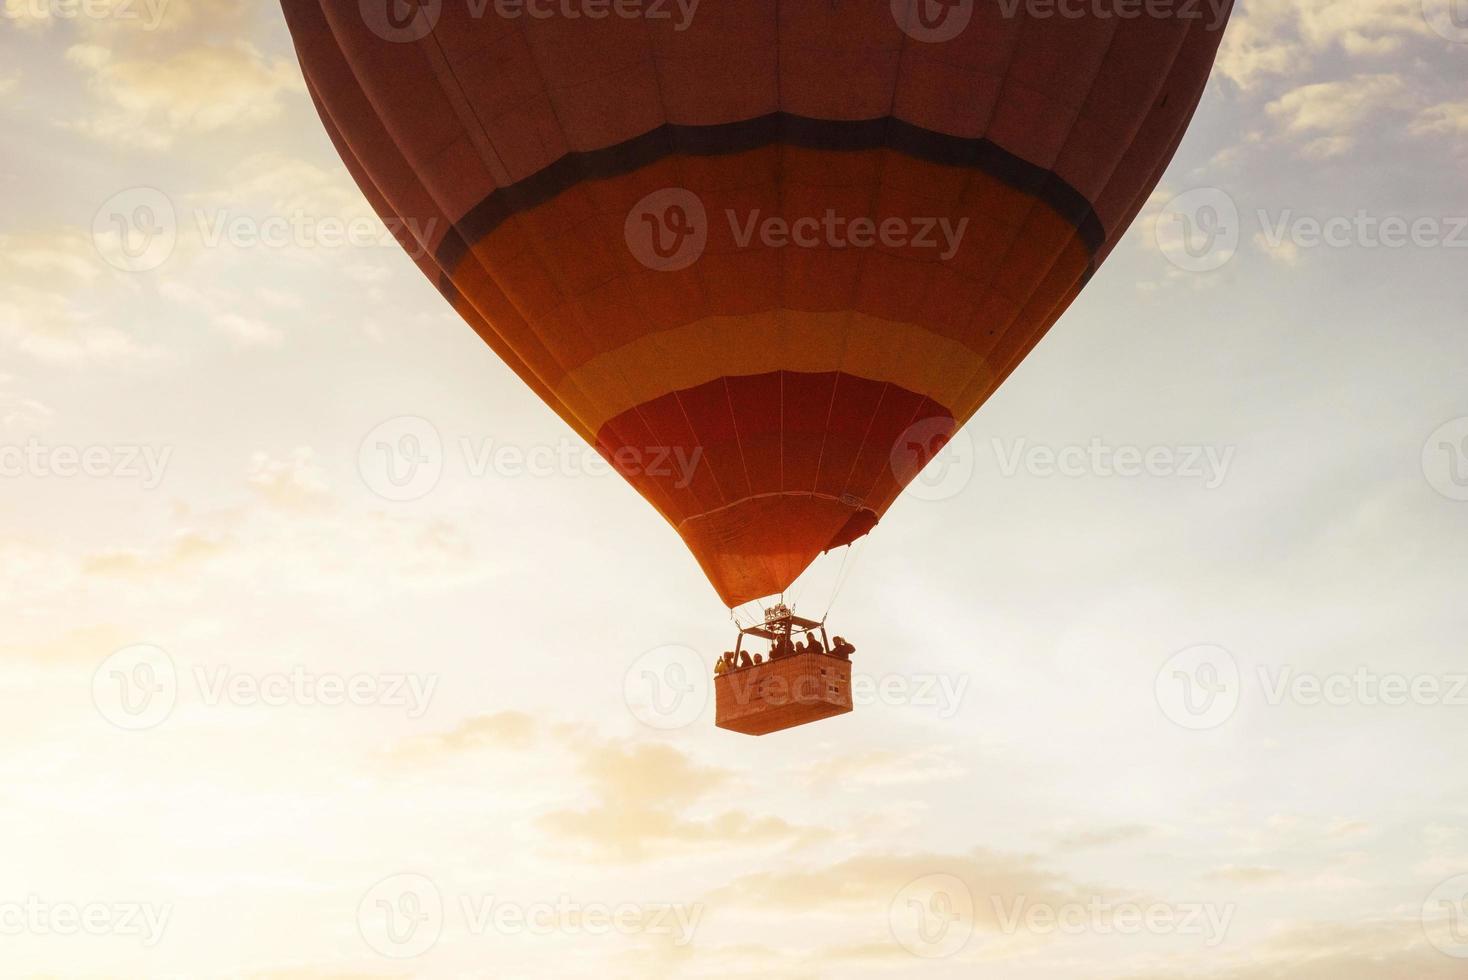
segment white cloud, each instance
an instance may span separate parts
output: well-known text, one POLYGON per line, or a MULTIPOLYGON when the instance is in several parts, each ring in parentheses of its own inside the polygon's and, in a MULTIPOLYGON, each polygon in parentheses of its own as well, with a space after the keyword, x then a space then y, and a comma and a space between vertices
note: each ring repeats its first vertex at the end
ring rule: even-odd
POLYGON ((244 40, 226 44, 200 44, 161 57, 123 58, 104 45, 91 43, 75 45, 66 51, 67 61, 88 74, 88 83, 100 106, 69 126, 105 142, 157 151, 169 148, 181 134, 202 135, 233 129, 254 127, 274 119, 280 111, 280 96, 301 89, 297 66, 284 59, 269 58, 244 40))
POLYGON ((1468 135, 1468 100, 1463 101, 1442 103, 1423 108, 1414 119, 1409 131, 1416 135, 1437 135, 1460 136, 1468 135))
POLYGON ((1380 57, 1400 50, 1410 38, 1429 36, 1418 0, 1256 0, 1238 5, 1219 51, 1217 65, 1220 72, 1244 89, 1252 88, 1270 77, 1297 78, 1311 72, 1319 55, 1335 50, 1356 58, 1380 57))
POLYGON ((1353 147, 1357 129, 1376 114, 1387 109, 1405 107, 1411 100, 1411 90, 1401 76, 1391 73, 1359 75, 1345 80, 1304 85, 1293 89, 1266 105, 1265 112, 1278 123, 1284 132, 1302 138, 1300 152, 1305 156, 1318 159, 1341 155, 1353 147))

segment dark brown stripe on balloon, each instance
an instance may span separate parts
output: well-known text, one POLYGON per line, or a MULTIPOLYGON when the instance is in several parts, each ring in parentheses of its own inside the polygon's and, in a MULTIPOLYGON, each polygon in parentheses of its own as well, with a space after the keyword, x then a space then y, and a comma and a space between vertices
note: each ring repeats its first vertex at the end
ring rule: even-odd
POLYGON ((1075 228, 1093 258, 1108 236, 1088 199, 1053 172, 1017 157, 988 139, 958 137, 925 129, 893 117, 853 121, 811 119, 782 112, 739 122, 705 126, 667 124, 625 142, 598 150, 569 153, 535 174, 491 193, 459 220, 437 249, 435 260, 444 271, 439 288, 452 296, 451 274, 468 250, 514 215, 529 211, 580 183, 625 175, 673 155, 702 156, 730 155, 777 144, 817 150, 855 152, 887 148, 932 163, 980 171, 1043 202, 1075 228))

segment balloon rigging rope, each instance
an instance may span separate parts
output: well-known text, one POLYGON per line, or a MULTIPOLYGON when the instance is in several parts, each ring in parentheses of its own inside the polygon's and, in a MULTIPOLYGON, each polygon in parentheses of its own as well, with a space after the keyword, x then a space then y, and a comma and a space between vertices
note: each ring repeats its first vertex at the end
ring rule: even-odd
POLYGON ((848 545, 839 570, 835 586, 825 612, 820 619, 823 625, 829 617, 830 613, 850 576, 855 564, 855 556, 858 550, 865 545, 865 537, 848 545))

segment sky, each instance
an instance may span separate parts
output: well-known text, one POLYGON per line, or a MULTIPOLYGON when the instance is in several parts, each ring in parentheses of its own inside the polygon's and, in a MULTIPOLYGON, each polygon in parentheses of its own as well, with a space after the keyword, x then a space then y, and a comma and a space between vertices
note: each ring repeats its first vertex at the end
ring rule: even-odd
POLYGON ((1468 10, 1447 0, 1241 0, 1192 130, 1136 225, 1055 329, 845 564, 830 555, 801 587, 798 606, 857 642, 855 712, 767 739, 715 730, 707 664, 735 635, 729 617, 674 533, 461 324, 373 217, 320 130, 275 5, 241 0, 4 0, 0 31, 0 758, 0 958, 6 976, 961 978, 1437 980, 1468 975, 1468 671, 1462 545, 1468 530, 1468 10), (426 461, 405 480, 390 458, 408 447, 426 461))

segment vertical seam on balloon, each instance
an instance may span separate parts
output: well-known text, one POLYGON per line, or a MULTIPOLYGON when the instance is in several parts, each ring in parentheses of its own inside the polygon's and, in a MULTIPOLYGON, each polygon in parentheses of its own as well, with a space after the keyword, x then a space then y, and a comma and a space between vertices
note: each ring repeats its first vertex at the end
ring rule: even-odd
MULTIPOLYGON (((662 124, 666 126, 670 124, 667 101, 653 41, 651 21, 642 17, 641 24, 648 70, 657 92, 662 124)), ((678 391, 674 390, 672 395, 693 439, 693 448, 697 449, 703 441, 704 436, 695 425, 684 404, 678 391)), ((711 466, 707 469, 720 498, 720 506, 728 505, 730 499, 729 494, 718 477, 717 469, 711 466)), ((679 186, 687 184, 682 154, 674 153, 669 156, 679 186)), ((707 289, 702 276, 695 274, 696 279, 706 299, 707 289)), ((704 348, 712 354, 712 327, 709 331, 709 344, 704 348)))
POLYGON ((729 386, 729 379, 727 375, 721 378, 734 432, 736 447, 738 451, 741 465, 746 481, 746 492, 753 494, 753 484, 750 477, 742 443, 742 437, 739 430, 738 419, 733 406, 732 397, 729 386))
MULTIPOLYGON (((857 305, 868 268, 869 250, 859 254, 858 268, 852 282, 852 294, 844 315, 846 329, 841 331, 842 348, 836 363, 836 374, 826 420, 822 443, 812 487, 813 492, 819 487, 821 466, 830 432, 830 425, 843 372, 850 347, 850 335, 857 311, 857 305)), ((909 48, 910 37, 899 28, 901 39, 893 72, 886 113, 886 126, 890 134, 895 116, 896 96, 902 81, 905 58, 909 48)), ((890 150, 882 149, 875 152, 876 170, 867 210, 876 218, 877 204, 881 196, 890 150)), ((871 429, 870 423, 861 443, 857 447, 854 458, 859 460, 865 451, 865 441, 871 429)), ((839 496, 845 496, 849 488, 849 470, 847 480, 843 482, 839 496)), ((890 136, 886 141, 890 146, 890 136)))

